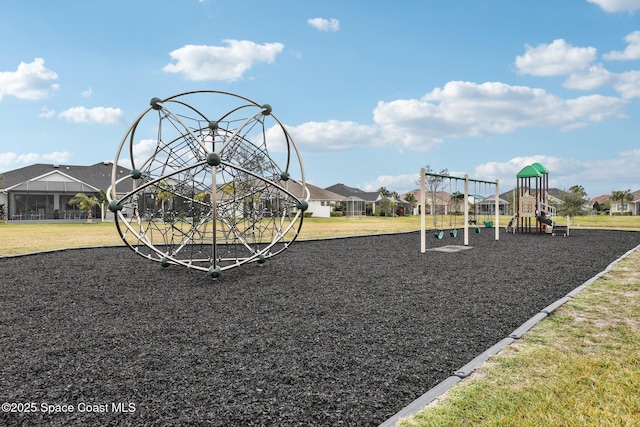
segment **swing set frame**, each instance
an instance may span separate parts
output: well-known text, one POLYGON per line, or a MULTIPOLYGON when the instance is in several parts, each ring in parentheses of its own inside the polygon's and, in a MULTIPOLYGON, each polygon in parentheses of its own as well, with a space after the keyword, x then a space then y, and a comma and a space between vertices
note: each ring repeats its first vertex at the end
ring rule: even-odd
POLYGON ((466 174, 462 177, 458 177, 447 175, 427 173, 425 168, 421 168, 420 173, 420 217, 421 252, 426 253, 426 176, 452 180, 456 180, 456 185, 458 180, 464 181, 464 222, 464 246, 469 246, 469 182, 476 183, 495 185, 495 216, 493 225, 494 231, 494 236, 495 240, 499 240, 499 218, 500 214, 499 207, 499 180, 491 181, 472 179, 466 174))

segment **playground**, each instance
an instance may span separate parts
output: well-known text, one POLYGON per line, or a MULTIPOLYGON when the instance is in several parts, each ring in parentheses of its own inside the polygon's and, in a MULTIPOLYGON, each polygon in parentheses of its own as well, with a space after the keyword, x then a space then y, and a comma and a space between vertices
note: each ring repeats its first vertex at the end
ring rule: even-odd
POLYGON ((378 425, 490 347, 499 342, 541 310, 605 269, 610 263, 640 243, 638 232, 576 229, 567 238, 535 233, 502 233, 497 241, 489 230, 470 234, 469 250, 454 252, 432 250, 462 243, 462 235, 429 240, 426 254, 419 250, 420 232, 299 242, 284 253, 260 265, 256 263, 229 271, 215 281, 194 270, 145 262, 126 247, 67 250, 0 259, 2 308, 3 337, 0 357, 5 401, 60 404, 134 402, 135 413, 3 413, 0 423, 8 425, 173 424, 244 425, 378 425))

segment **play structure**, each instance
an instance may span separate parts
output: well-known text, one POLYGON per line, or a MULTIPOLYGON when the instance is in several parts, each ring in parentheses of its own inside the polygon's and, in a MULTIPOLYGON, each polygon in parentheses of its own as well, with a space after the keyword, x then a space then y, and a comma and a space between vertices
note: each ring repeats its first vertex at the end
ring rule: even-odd
POLYGON ((499 182, 471 179, 466 175, 462 177, 429 173, 423 167, 420 172, 420 208, 421 252, 426 253, 426 214, 428 210, 434 221, 434 237, 438 239, 458 237, 458 227, 463 228, 463 246, 469 246, 469 231, 472 227, 475 233, 480 233, 483 228, 494 230, 495 240, 499 240, 499 217, 500 213, 499 182), (487 189, 495 188, 495 192, 491 197, 486 197, 487 189), (470 184, 474 192, 470 194, 470 184), (463 217, 459 221, 459 216, 463 217))
POLYGON ((549 171, 539 163, 534 163, 523 168, 517 175, 517 184, 514 192, 515 212, 508 222, 506 228, 506 232, 521 233, 550 234, 555 235, 560 234, 567 236, 569 232, 568 226, 561 226, 556 224, 556 207, 551 204, 549 198, 549 171))
POLYGON ((110 210, 114 213, 116 226, 123 241, 138 254, 163 266, 178 265, 205 272, 212 278, 218 277, 222 271, 251 262, 262 264, 269 258, 287 249, 298 236, 310 195, 305 182, 303 168, 297 147, 282 123, 274 116, 270 105, 258 103, 238 95, 216 91, 197 91, 175 95, 164 99, 154 98, 129 128, 119 145, 114 163, 111 185, 107 192, 110 210), (131 165, 131 175, 116 180, 118 168, 131 165))

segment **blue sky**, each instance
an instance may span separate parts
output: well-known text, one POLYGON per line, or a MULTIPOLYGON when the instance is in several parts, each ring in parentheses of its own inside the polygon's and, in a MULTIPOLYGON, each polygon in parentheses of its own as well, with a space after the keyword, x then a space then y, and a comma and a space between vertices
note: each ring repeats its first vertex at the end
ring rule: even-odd
POLYGON ((640 0, 453 0, 449 1, 291 0, 138 0, 98 0, 34 1, 12 0, 4 2, 0 20, 0 173, 35 163, 86 165, 114 160, 118 144, 135 118, 148 107, 151 97, 163 98, 194 90, 225 90, 272 106, 274 114, 287 126, 302 155, 307 181, 323 188, 339 182, 371 192, 382 186, 401 193, 414 188, 421 166, 484 180, 500 179, 503 191, 514 187, 518 170, 536 161, 548 168, 551 186, 563 189, 582 184, 590 197, 625 189, 640 190, 640 0))

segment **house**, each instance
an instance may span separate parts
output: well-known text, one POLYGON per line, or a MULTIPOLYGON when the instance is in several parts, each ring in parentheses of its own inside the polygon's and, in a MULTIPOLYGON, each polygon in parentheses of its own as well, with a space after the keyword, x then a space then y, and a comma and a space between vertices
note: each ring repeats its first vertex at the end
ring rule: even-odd
MULTIPOLYGON (((2 179, 0 191, 0 204, 4 204, 7 219, 12 220, 76 219, 86 217, 86 212, 82 212, 67 203, 78 193, 83 193, 89 196, 99 196, 101 191, 107 189, 111 184, 112 162, 103 162, 88 166, 45 164, 37 164, 1 173, 2 179)), ((118 178, 129 176, 131 171, 127 168, 117 167, 118 178)), ((92 214, 96 218, 102 217, 101 207, 97 206, 92 214)), ((121 186, 126 187, 126 181, 121 186)))
POLYGON ((594 211, 599 212, 609 212, 610 208, 610 195, 601 195, 596 197, 595 197, 590 200, 590 206, 594 211))
POLYGON ((376 204, 378 204, 384 199, 380 192, 366 192, 357 188, 347 186, 341 183, 338 183, 324 189, 346 197, 342 208, 344 215, 356 216, 373 215, 376 213, 376 204))
POLYGON ((598 206, 602 210, 606 210, 608 206, 609 210, 609 215, 640 215, 640 190, 637 191, 630 193, 633 199, 622 202, 618 200, 613 202, 611 199, 611 195, 602 195, 595 198, 590 201, 592 207, 598 206))
MULTIPOLYGON (((336 206, 340 206, 346 201, 346 197, 307 183, 305 183, 310 195, 307 212, 311 212, 313 217, 317 217, 326 218, 330 217, 332 212, 336 206)), ((292 180, 288 184, 288 189, 293 194, 300 199, 304 199, 305 195, 303 193, 301 184, 292 180)))
POLYGON ((371 192, 366 192, 357 188, 347 186, 341 183, 338 183, 325 189, 342 195, 346 197, 346 201, 342 205, 342 210, 344 215, 352 216, 377 215, 385 215, 389 216, 398 215, 403 215, 407 212, 411 212, 412 204, 401 198, 398 198, 392 195, 386 196, 379 191, 371 192))
MULTIPOLYGON (((99 196, 102 189, 106 191, 111 184, 112 162, 103 162, 89 166, 46 164, 37 164, 1 173, 0 204, 4 204, 5 212, 8 220, 30 220, 79 219, 86 218, 86 212, 80 211, 67 203, 78 193, 83 193, 89 196, 99 196)), ((328 217, 336 204, 340 205, 346 201, 346 197, 306 183, 311 195, 307 212, 312 212, 314 217, 328 217)), ((132 188, 132 183, 127 179, 118 186, 118 194, 123 194, 132 188)), ((118 166, 117 171, 117 179, 130 176, 131 170, 118 166)), ((303 199, 301 186, 292 180, 291 184, 292 192, 303 199)), ((104 217, 99 206, 91 214, 96 218, 104 217)), ((105 209, 104 216, 108 218, 112 213, 105 209)))
MULTIPOLYGON (((475 212, 479 215, 495 215, 495 204, 496 196, 492 195, 484 198, 480 200, 480 199, 477 200, 474 207, 476 208, 475 212)), ((505 199, 498 197, 498 215, 509 215, 509 207, 510 203, 505 199)))
MULTIPOLYGON (((425 214, 439 214, 462 213, 464 212, 463 206, 464 202, 463 198, 456 198, 444 191, 438 191, 433 194, 426 190, 425 197, 425 214)), ((414 201, 414 214, 420 214, 421 198, 421 189, 416 189, 400 195, 402 199, 406 200, 407 196, 411 195, 414 201)))

